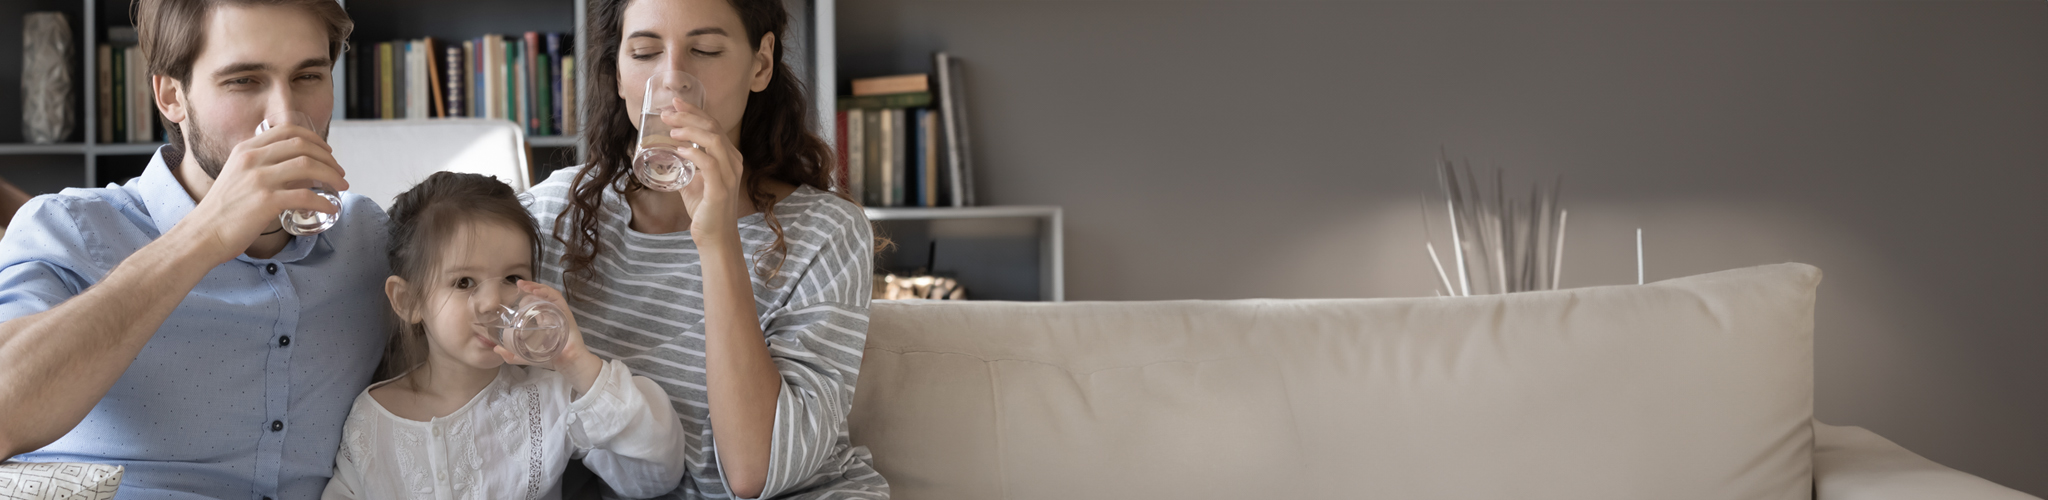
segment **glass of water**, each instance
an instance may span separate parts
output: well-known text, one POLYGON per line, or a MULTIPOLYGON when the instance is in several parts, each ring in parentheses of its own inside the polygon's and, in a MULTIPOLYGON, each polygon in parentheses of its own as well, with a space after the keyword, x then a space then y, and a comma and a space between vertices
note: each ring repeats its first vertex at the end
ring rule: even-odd
MULTIPOLYGON (((278 216, 285 232, 295 236, 305 236, 318 234, 332 227, 339 219, 339 213, 330 214, 312 210, 287 210, 278 216)), ((287 123, 312 130, 325 139, 325 126, 318 126, 304 113, 296 111, 286 111, 266 115, 265 120, 256 127, 256 133, 260 134, 270 129, 287 123)), ((342 205, 338 193, 323 183, 316 183, 311 189, 339 209, 342 205)))
POLYGON ((566 318, 562 310, 552 302, 523 291, 513 291, 513 299, 479 315, 474 326, 485 335, 523 361, 534 364, 546 363, 559 354, 567 345, 566 318))
POLYGON ((679 190, 690 182, 696 172, 696 166, 676 151, 683 146, 702 149, 697 144, 678 141, 670 137, 671 127, 660 119, 662 113, 676 110, 673 101, 677 99, 701 108, 703 104, 704 94, 698 79, 683 71, 661 71, 650 77, 646 84, 641 110, 640 135, 636 153, 633 158, 633 173, 641 184, 651 189, 670 192, 679 190))

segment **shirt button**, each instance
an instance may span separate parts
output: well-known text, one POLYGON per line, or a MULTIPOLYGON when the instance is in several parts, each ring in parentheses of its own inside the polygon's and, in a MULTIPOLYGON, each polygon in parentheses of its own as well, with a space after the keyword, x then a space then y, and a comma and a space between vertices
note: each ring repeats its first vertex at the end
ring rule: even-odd
POLYGON ((266 264, 265 271, 269 274, 275 275, 278 270, 278 266, 274 263, 266 264))
POLYGON ((278 345, 281 347, 288 347, 291 343, 291 338, 288 336, 281 336, 278 341, 278 345))
POLYGON ((436 476, 437 480, 445 480, 445 471, 437 471, 436 476))
POLYGON ((274 432, 280 431, 284 428, 284 424, 280 421, 273 421, 270 426, 270 430, 274 432))
POLYGON ((432 431, 432 435, 436 437, 440 437, 442 434, 442 432, 440 428, 434 428, 432 431))

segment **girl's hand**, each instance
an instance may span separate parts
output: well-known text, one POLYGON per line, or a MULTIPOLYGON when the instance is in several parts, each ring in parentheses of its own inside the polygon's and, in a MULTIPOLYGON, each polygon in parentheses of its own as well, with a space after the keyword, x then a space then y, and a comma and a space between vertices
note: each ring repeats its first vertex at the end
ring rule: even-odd
POLYGON ((679 148, 680 155, 697 165, 697 173, 690 183, 679 190, 691 221, 692 234, 712 232, 737 234, 737 218, 752 212, 752 202, 743 192, 744 159, 734 143, 718 131, 724 128, 701 109, 677 99, 673 102, 676 111, 661 114, 662 121, 672 127, 670 136, 678 141, 697 144, 699 148, 679 148))
MULTIPOLYGON (((586 347, 579 329, 564 297, 560 292, 544 284, 522 279, 516 284, 520 291, 528 293, 553 304, 562 312, 567 340, 561 352, 548 362, 538 365, 567 375, 576 385, 578 395, 587 392, 601 371, 604 361, 589 352, 586 347)), ((503 346, 497 346, 492 349, 510 364, 530 365, 503 346)))

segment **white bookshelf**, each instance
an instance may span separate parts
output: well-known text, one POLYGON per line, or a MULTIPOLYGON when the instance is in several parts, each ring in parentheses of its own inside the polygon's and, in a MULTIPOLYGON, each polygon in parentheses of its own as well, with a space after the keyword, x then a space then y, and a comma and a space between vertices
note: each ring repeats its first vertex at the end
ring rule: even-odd
MULTIPOLYGON (((970 299, 1064 301, 1063 210, 1057 206, 984 206, 955 208, 864 208, 865 215, 879 227, 883 236, 898 240, 896 248, 877 255, 878 268, 894 260, 899 268, 913 267, 889 254, 905 252, 921 256, 927 250, 919 246, 934 240, 981 251, 971 259, 957 259, 951 270, 957 271, 970 299), (1025 286, 1018 267, 1030 267, 1036 287, 1025 286), (977 293, 977 289, 997 292, 993 297, 977 293), (1036 294, 1024 292, 1028 288, 1035 288, 1036 294)), ((935 270, 945 274, 946 265, 935 270)), ((939 254, 947 255, 943 246, 939 254)))

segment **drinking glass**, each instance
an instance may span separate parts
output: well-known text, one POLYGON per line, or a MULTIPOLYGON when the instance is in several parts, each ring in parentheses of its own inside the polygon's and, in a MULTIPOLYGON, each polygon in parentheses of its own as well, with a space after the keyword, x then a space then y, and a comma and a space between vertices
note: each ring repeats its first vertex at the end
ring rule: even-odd
POLYGON ((492 311, 479 315, 475 326, 518 358, 532 364, 546 363, 558 355, 567 343, 566 321, 563 311, 553 303, 527 292, 515 291, 510 302, 500 304, 492 311))
MULTIPOLYGON (((285 232, 295 236, 305 236, 318 234, 332 227, 339 220, 339 212, 332 214, 311 210, 287 210, 278 216, 285 232)), ((260 134, 270 129, 287 123, 309 129, 324 135, 324 127, 316 127, 313 121, 303 113, 296 110, 267 114, 264 121, 256 127, 256 133, 260 134)), ((311 189, 339 209, 341 202, 338 193, 323 183, 316 183, 311 189)))
POLYGON ((670 192, 679 190, 690 182, 696 172, 696 166, 678 153, 676 149, 685 146, 702 149, 697 144, 678 141, 670 136, 671 127, 660 119, 661 113, 675 110, 673 100, 678 99, 701 108, 703 104, 704 94, 698 79, 683 71, 661 71, 649 78, 646 85, 640 112, 642 116, 638 149, 633 159, 633 173, 641 184, 651 189, 670 192))

